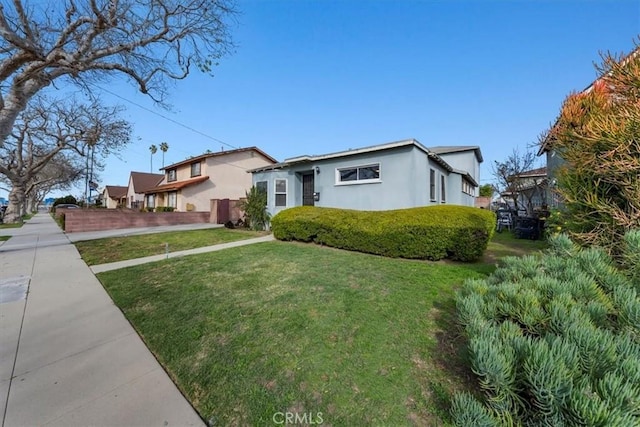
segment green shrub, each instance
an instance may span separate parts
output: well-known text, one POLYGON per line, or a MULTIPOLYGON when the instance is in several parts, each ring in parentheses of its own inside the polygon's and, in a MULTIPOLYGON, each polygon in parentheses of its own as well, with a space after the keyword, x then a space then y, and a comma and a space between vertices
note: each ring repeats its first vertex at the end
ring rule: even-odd
POLYGON ((270 215, 267 209, 267 192, 259 189, 255 186, 252 186, 250 190, 246 192, 246 198, 239 202, 238 206, 244 213, 245 221, 252 230, 261 231, 266 229, 270 219, 270 215))
POLYGON ((361 211, 303 206, 288 209, 279 213, 272 219, 271 224, 274 236, 281 240, 295 240, 307 242, 313 242, 338 248, 394 257, 437 260, 448 257, 455 260, 472 261, 482 256, 495 227, 495 217, 492 212, 469 207, 448 205, 387 211, 361 211))
POLYGON ((155 212, 172 212, 176 209, 174 207, 166 206, 159 206, 155 208, 155 212))
POLYGON ((563 235, 550 238, 551 248, 543 255, 504 259, 504 265, 487 279, 467 281, 456 297, 458 316, 468 340, 471 368, 477 376, 485 395, 483 404, 468 395, 456 396, 452 406, 452 418, 457 426, 469 425, 469 420, 478 420, 485 425, 521 425, 580 425, 623 426, 640 425, 640 287, 638 263, 640 259, 640 230, 626 235, 625 265, 621 268, 604 250, 597 248, 581 249, 563 235))
POLYGON ((79 206, 79 203, 75 197, 71 195, 68 195, 63 197, 57 198, 54 200, 53 205, 54 207, 60 204, 78 204, 79 206))

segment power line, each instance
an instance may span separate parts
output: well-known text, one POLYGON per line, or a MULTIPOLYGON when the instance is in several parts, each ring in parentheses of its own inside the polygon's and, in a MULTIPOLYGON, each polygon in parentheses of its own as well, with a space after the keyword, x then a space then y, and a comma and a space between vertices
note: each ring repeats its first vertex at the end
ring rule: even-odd
POLYGON ((176 120, 164 115, 159 113, 140 104, 130 100, 114 92, 92 83, 88 83, 101 90, 127 102, 144 110, 191 131, 212 140, 222 144, 233 149, 239 148, 217 138, 211 136, 190 126, 184 124, 176 120))

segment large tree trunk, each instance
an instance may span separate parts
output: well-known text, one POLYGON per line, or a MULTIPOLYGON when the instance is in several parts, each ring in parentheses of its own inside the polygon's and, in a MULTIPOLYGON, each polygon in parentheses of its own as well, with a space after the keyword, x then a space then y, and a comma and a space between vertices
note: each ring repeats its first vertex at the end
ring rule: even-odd
POLYGON ((26 213, 36 213, 38 204, 37 197, 37 192, 33 191, 28 195, 27 200, 27 204, 26 213))
POLYGON ((25 196, 24 187, 19 185, 14 185, 11 190, 9 194, 9 203, 4 216, 3 222, 8 223, 13 223, 20 222, 22 217, 25 203, 25 196))

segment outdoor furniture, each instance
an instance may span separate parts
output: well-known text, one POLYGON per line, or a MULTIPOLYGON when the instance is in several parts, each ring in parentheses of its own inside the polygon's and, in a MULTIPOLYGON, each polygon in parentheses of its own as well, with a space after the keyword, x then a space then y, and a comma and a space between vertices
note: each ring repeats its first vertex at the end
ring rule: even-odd
POLYGON ((519 239, 523 239, 538 240, 542 235, 543 226, 544 222, 537 218, 533 217, 517 217, 515 221, 514 232, 515 237, 519 239))
POLYGON ((496 230, 499 234, 503 229, 511 230, 513 223, 513 216, 511 212, 506 210, 499 210, 495 213, 497 217, 496 230))

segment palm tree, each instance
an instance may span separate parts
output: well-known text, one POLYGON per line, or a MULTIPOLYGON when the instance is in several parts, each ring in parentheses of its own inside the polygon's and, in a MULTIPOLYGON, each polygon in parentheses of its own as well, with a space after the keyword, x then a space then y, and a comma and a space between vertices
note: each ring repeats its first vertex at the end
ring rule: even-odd
POLYGON ((164 142, 160 143, 159 147, 162 152, 162 166, 164 169, 164 156, 167 151, 168 151, 169 147, 169 146, 167 142, 164 142))
POLYGON ((151 168, 150 172, 153 173, 153 156, 157 151, 157 146, 154 144, 153 144, 149 147, 151 154, 151 168))

